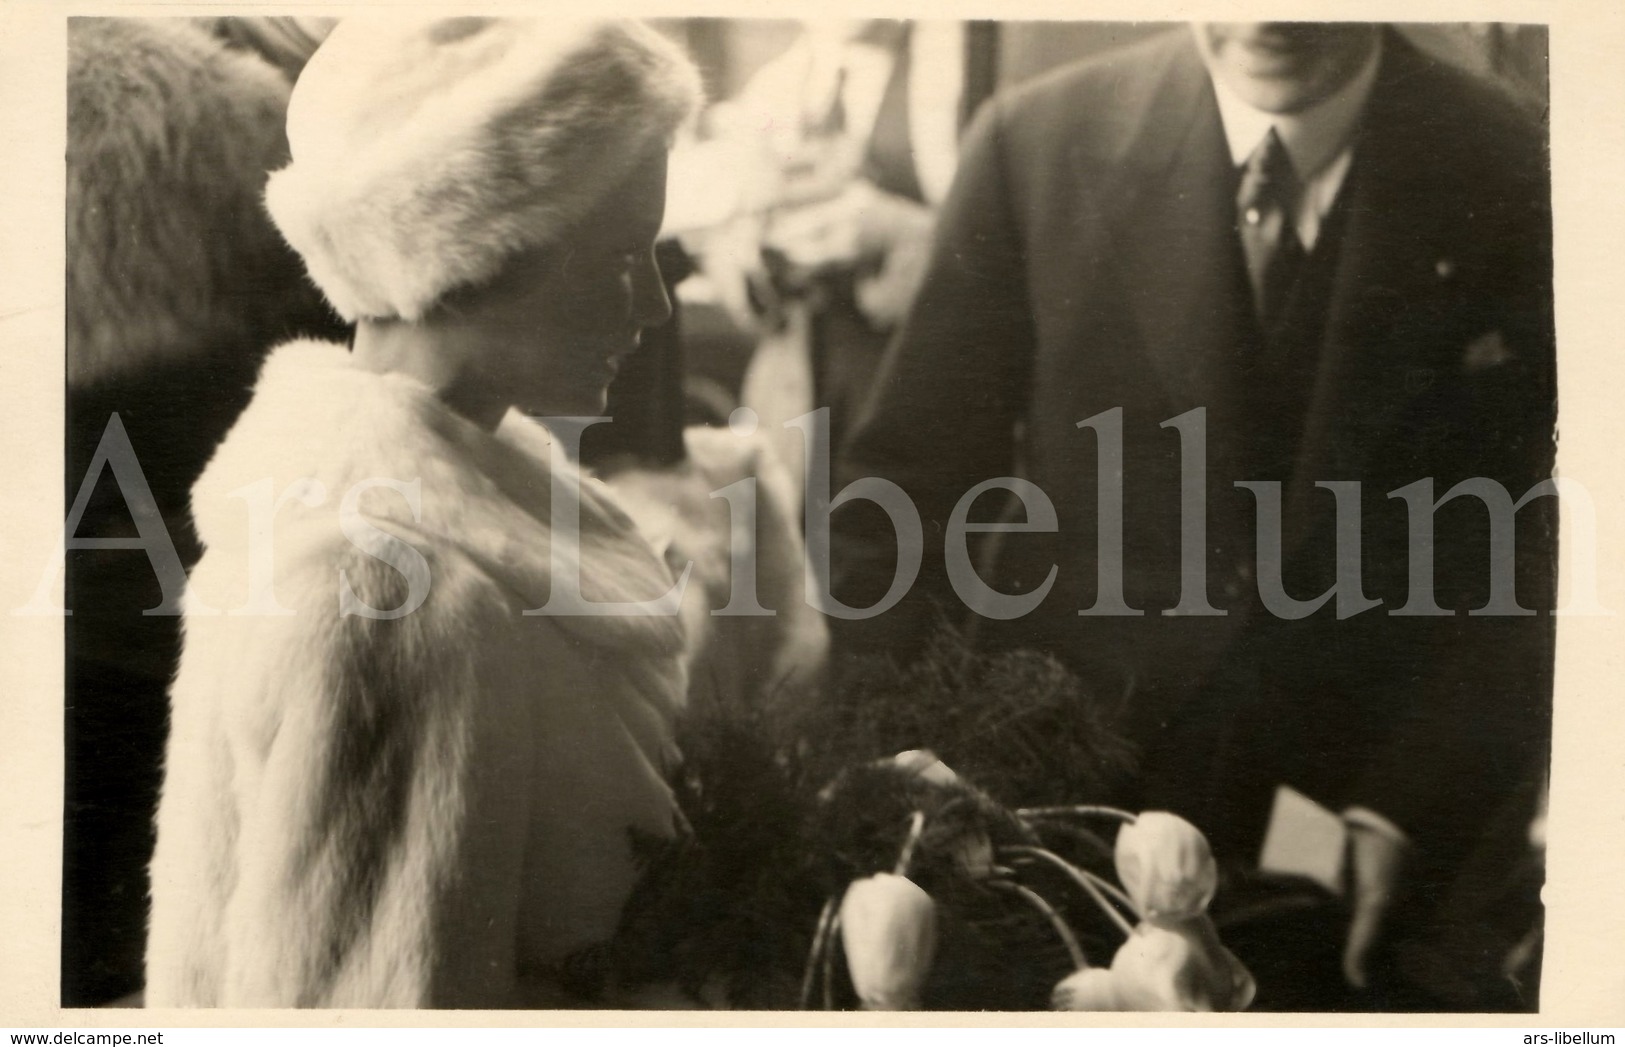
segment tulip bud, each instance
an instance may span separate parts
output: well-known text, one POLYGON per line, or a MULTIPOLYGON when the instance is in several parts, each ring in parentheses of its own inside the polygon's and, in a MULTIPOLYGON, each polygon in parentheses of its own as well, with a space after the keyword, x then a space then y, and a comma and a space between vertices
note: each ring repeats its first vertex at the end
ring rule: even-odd
POLYGON ((851 883, 840 905, 839 916, 843 945, 852 981, 864 1010, 912 1010, 920 1008, 920 993, 933 960, 936 943, 936 905, 926 892, 904 876, 883 872, 851 883))
POLYGON ((1146 920, 1159 924, 1178 922, 1204 913, 1217 887, 1217 868, 1209 845, 1203 834, 1186 820, 1166 812, 1145 812, 1119 830, 1115 848, 1115 863, 1120 881, 1146 920))
POLYGON ((914 774, 932 784, 940 786, 952 786, 960 783, 957 774, 937 757, 935 753, 929 750, 909 750, 897 754, 892 761, 898 768, 914 774))
POLYGON ((946 848, 960 871, 973 879, 983 879, 992 875, 995 868, 995 852, 990 837, 978 827, 972 826, 957 834, 946 844, 946 848))
POLYGON ((1241 1011, 1251 1004, 1256 987, 1250 972, 1219 941, 1210 919, 1205 914, 1175 925, 1140 924, 1115 955, 1112 965, 1115 987, 1126 1009, 1138 1011, 1241 1011))
POLYGON ((1074 972, 1058 984, 1052 994, 1052 1008, 1061 1011, 1118 1011, 1125 1010, 1116 987, 1115 977, 1111 969, 1095 967, 1082 969, 1074 972))
MULTIPOLYGON (((962 872, 973 879, 983 879, 991 875, 995 866, 993 845, 986 832, 978 825, 972 824, 942 844, 962 872)), ((940 788, 950 788, 964 784, 957 774, 930 750, 909 750, 897 754, 890 762, 895 767, 940 788)))

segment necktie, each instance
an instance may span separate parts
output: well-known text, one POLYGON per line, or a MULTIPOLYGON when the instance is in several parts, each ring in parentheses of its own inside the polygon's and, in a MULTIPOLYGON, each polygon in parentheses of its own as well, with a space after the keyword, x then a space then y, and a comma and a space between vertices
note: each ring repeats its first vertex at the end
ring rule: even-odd
POLYGON ((1245 165, 1237 200, 1238 226, 1249 272, 1257 313, 1267 333, 1273 329, 1305 255, 1297 235, 1294 218, 1301 186, 1283 144, 1273 127, 1245 165))
POLYGON ((803 113, 803 133, 810 137, 821 137, 828 138, 837 137, 845 133, 847 121, 845 90, 848 71, 844 63, 836 72, 831 100, 827 108, 818 116, 810 118, 803 113))

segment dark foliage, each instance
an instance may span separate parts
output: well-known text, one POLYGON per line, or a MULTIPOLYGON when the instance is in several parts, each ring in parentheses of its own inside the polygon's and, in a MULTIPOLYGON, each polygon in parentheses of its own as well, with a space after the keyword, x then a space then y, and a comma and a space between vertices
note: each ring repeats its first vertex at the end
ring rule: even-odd
MULTIPOLYGON (((950 1009, 1026 1009, 1046 1007, 1053 984, 1071 967, 1050 923, 1020 900, 967 874, 954 857, 966 836, 981 833, 995 846, 1040 842, 1010 811, 1017 806, 1091 801, 1111 789, 1129 770, 1130 752, 1103 726, 1096 702, 1083 683, 1050 657, 1028 652, 980 655, 950 632, 942 634, 921 661, 903 668, 884 658, 846 664, 817 693, 776 695, 751 708, 712 706, 690 710, 681 736, 686 765, 677 790, 692 831, 673 844, 640 844, 648 872, 627 908, 620 934, 607 952, 583 959, 584 985, 672 983, 696 1000, 740 1008, 796 1008, 819 912, 855 878, 895 868, 916 810, 926 815, 908 872, 939 904, 939 948, 923 997, 927 1007, 950 1009), (930 748, 962 777, 958 786, 935 785, 890 763, 895 753, 930 748)), ((1046 869, 1020 867, 1013 873, 1063 911, 1093 958, 1106 962, 1117 934, 1067 880, 1046 869)), ((1110 865, 1088 833, 1049 834, 1046 844, 1104 872, 1110 865)), ((832 959, 830 1002, 838 1008, 855 1005, 837 946, 832 959)), ((824 1005, 821 987, 810 1006, 824 1005)))

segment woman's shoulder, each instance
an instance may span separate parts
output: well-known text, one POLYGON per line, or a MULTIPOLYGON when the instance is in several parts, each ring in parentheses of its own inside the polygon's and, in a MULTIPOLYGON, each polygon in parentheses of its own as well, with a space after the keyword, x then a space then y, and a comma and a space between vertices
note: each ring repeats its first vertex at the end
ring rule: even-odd
POLYGON ((378 397, 367 393, 365 378, 353 372, 345 346, 317 341, 299 341, 283 344, 266 355, 249 401, 216 450, 193 488, 194 511, 201 529, 207 531, 215 518, 215 508, 228 505, 244 486, 271 481, 281 493, 295 480, 326 481, 336 466, 355 455, 363 435, 356 424, 378 397))
POLYGON ((267 358, 248 403, 192 489, 192 507, 202 541, 210 548, 243 546, 258 531, 295 532, 308 543, 333 542, 371 522, 422 529, 428 535, 446 531, 439 514, 474 514, 497 498, 474 450, 482 438, 477 425, 455 417, 423 387, 401 376, 377 374, 353 366, 347 348, 332 343, 301 341, 278 346, 267 358))
POLYGON ((558 460, 549 430, 512 414, 495 435, 456 415, 423 387, 399 377, 353 369, 343 346, 305 342, 286 345, 270 355, 253 399, 194 489, 193 508, 206 549, 202 571, 242 586, 257 558, 273 554, 277 583, 300 589, 310 583, 335 609, 340 594, 353 591, 356 608, 443 608, 455 620, 469 601, 499 602, 510 618, 529 620, 532 646, 564 634, 613 649, 667 654, 682 647, 676 619, 654 614, 587 613, 523 615, 554 603, 560 565, 574 573, 562 581, 592 603, 634 603, 657 600, 673 586, 672 574, 595 481, 558 460), (554 533, 554 489, 561 481, 576 485, 575 507, 562 533, 554 533))
POLYGON ((419 540, 390 549, 336 537, 278 543, 270 589, 256 594, 243 589, 243 564, 204 557, 190 587, 182 658, 172 695, 177 717, 196 717, 204 707, 220 706, 245 752, 267 752, 282 725, 291 717, 334 726, 353 716, 388 716, 430 700, 472 715, 485 708, 497 715, 520 715, 522 705, 560 675, 574 676, 581 654, 555 622, 524 616, 525 600, 455 545, 419 540), (217 600, 215 605, 200 609, 198 600, 217 600))

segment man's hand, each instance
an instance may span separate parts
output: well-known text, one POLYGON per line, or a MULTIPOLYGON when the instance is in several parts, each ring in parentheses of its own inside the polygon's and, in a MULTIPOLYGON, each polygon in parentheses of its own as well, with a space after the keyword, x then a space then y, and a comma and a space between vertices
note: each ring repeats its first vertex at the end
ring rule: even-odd
POLYGON ((1385 919, 1398 889, 1407 845, 1402 837, 1356 822, 1349 823, 1349 864, 1351 919, 1343 956, 1343 970, 1346 980, 1357 989, 1368 985, 1367 957, 1382 933, 1385 919))
POLYGON ((877 329, 889 329, 902 319, 923 279, 929 256, 934 219, 932 211, 920 203, 883 191, 860 179, 847 187, 840 195, 819 203, 778 212, 766 231, 765 244, 782 252, 791 263, 806 270, 845 266, 873 268, 859 279, 856 289, 858 305, 877 329))
POLYGON ((764 234, 764 244, 782 252, 794 264, 808 268, 852 264, 868 259, 883 259, 901 244, 929 238, 932 224, 931 209, 913 201, 882 190, 859 178, 832 197, 797 207, 776 209, 764 234))

